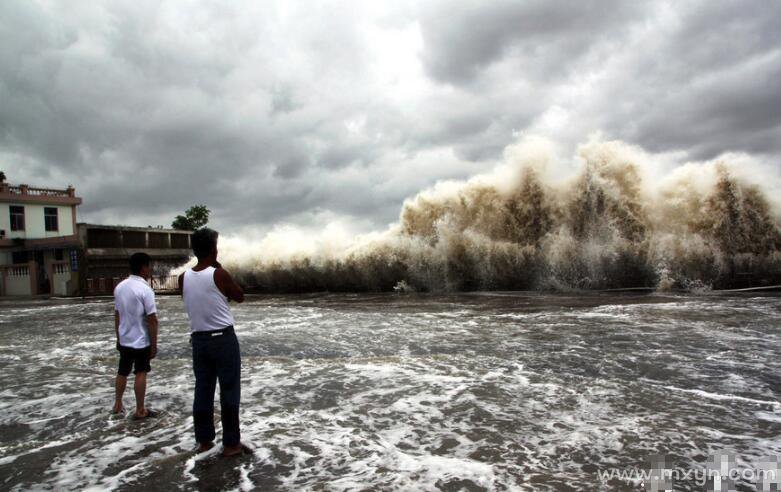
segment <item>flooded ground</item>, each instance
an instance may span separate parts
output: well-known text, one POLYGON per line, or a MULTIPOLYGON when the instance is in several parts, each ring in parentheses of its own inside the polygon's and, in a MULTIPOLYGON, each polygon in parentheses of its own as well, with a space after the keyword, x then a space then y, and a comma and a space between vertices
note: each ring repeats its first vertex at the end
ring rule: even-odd
MULTIPOLYGON (((109 417, 116 364, 111 300, 69 301, 1 301, 0 308, 0 486, 2 490, 112 488, 127 490, 580 490, 637 490, 639 482, 603 479, 604 471, 642 467, 648 455, 667 454, 677 468, 703 470, 711 453, 733 453, 740 468, 754 467, 763 457, 781 455, 781 297, 775 296, 638 296, 515 294, 462 295, 329 295, 254 297, 234 309, 243 358, 241 415, 243 438, 255 453, 226 460, 215 451, 196 456, 190 414, 193 385, 187 320, 179 297, 158 298, 161 327, 159 353, 150 376, 148 403, 162 415, 146 423, 109 417)), ((683 479, 676 486, 683 490, 703 488, 683 479)), ((130 387, 124 402, 129 409, 134 401, 130 387)), ((742 480, 740 489, 754 490, 753 482, 742 480)))

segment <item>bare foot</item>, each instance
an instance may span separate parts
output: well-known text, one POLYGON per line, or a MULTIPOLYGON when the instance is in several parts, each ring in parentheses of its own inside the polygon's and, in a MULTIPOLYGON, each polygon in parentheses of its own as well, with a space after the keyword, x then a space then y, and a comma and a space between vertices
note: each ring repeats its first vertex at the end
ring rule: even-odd
POLYGON ((112 411, 111 413, 115 415, 124 414, 125 410, 124 407, 115 405, 112 409, 112 411))
POLYGON ((211 441, 204 443, 199 443, 198 452, 198 453, 202 453, 207 451, 211 449, 214 445, 215 444, 211 441))
POLYGON ((226 457, 234 456, 242 453, 243 449, 241 443, 238 444, 233 446, 225 446, 223 450, 222 455, 226 457))

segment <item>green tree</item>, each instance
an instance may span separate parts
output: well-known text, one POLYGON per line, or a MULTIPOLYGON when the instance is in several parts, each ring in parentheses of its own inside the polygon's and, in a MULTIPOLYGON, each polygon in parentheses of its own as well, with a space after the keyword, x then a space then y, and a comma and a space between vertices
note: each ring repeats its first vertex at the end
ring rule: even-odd
POLYGON ((2 171, 0 171, 0 183, 4 183, 6 179, 6 176, 4 172, 2 171))
POLYGON ((205 205, 195 205, 186 210, 185 215, 177 215, 172 224, 172 228, 180 230, 195 230, 205 226, 208 223, 210 211, 205 205))

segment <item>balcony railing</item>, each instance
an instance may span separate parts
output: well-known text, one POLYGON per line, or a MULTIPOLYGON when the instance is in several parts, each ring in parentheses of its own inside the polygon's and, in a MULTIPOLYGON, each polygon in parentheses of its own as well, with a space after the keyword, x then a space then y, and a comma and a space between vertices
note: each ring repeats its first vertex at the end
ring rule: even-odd
MULTIPOLYGON (((86 280, 86 295, 102 295, 112 294, 114 289, 124 278, 116 277, 88 277, 86 280)), ((162 276, 152 276, 150 283, 154 291, 160 293, 170 293, 178 291, 178 275, 164 275, 162 276)))
POLYGON ((8 276, 29 276, 29 267, 26 265, 10 265, 5 267, 7 271, 8 276))
POLYGON ((178 290, 178 275, 169 275, 165 276, 153 276, 151 280, 151 285, 155 292, 174 292, 178 290))
POLYGON ((75 197, 75 189, 69 186, 66 190, 32 187, 23 184, 16 186, 12 186, 4 183, 0 185, 0 193, 6 193, 22 195, 35 196, 66 197, 75 197))

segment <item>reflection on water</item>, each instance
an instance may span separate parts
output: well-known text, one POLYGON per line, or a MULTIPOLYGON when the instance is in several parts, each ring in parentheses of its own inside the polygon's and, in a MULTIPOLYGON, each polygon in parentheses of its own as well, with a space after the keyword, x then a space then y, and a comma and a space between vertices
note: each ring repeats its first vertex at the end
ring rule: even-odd
MULTIPOLYGON (((640 466, 649 454, 670 454, 679 467, 702 469, 710 453, 724 451, 740 455, 739 465, 748 467, 764 456, 781 454, 781 304, 778 297, 549 295, 496 293, 468 295, 328 295, 257 297, 234 309, 243 355, 242 437, 255 449, 254 455, 224 460, 214 453, 195 456, 190 414, 193 379, 189 357, 188 326, 180 298, 159 298, 161 326, 160 350, 150 375, 149 404, 162 415, 151 422, 109 418, 117 359, 113 338, 111 300, 1 302, 0 316, 0 489, 80 489, 91 486, 103 488, 264 489, 553 490, 587 488, 626 489, 630 483, 599 483, 598 470, 640 466)), ((132 407, 132 392, 126 393, 126 406, 132 407)))

